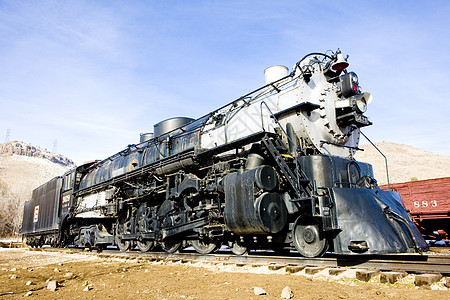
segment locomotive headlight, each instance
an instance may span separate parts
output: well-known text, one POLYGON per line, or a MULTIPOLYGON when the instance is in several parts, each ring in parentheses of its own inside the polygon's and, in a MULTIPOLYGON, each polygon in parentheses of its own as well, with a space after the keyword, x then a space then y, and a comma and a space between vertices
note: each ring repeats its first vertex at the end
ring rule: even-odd
POLYGON ((367 104, 368 104, 366 100, 363 96, 364 95, 357 95, 362 97, 355 97, 354 102, 354 107, 357 112, 363 114, 367 109, 367 104))
POLYGON ((367 107, 370 102, 371 102, 373 98, 371 94, 366 92, 366 93, 355 95, 345 99, 341 99, 335 102, 335 107, 337 110, 338 108, 341 113, 345 113, 350 110, 352 111, 356 111, 357 113, 362 114, 367 111, 367 107))
POLYGON ((361 93, 350 97, 335 101, 336 117, 336 121, 338 125, 344 127, 352 125, 356 125, 358 127, 368 126, 372 124, 367 117, 363 115, 367 110, 367 105, 372 101, 372 97, 370 93, 361 93))
POLYGON ((363 113, 366 111, 367 111, 367 105, 371 102, 373 97, 372 96, 371 94, 366 92, 366 93, 355 96, 354 95, 355 101, 355 103, 354 104, 357 111, 362 114, 363 113))

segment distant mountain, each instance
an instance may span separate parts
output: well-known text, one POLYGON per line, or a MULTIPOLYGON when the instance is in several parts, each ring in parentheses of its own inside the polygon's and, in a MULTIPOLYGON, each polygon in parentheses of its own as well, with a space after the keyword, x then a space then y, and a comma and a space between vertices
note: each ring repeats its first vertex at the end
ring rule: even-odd
POLYGON ((16 141, 12 141, 4 144, 0 144, 0 156, 10 156, 15 155, 40 158, 46 159, 54 163, 59 164, 65 167, 73 167, 75 163, 71 160, 59 154, 52 153, 46 150, 27 144, 23 142, 16 141))
MULTIPOLYGON (((388 160, 388 164, 390 183, 394 183, 407 182, 413 180, 421 180, 438 178, 450 176, 450 156, 439 155, 426 151, 422 150, 406 145, 387 142, 381 142, 375 144, 384 154, 388 160)), ((387 184, 385 162, 382 156, 371 144, 359 146, 365 151, 358 151, 355 156, 355 159, 372 164, 374 171, 375 177, 380 185, 387 184)))
POLYGON ((54 177, 61 175, 74 166, 73 161, 61 155, 51 153, 38 147, 33 146, 20 142, 11 142, 4 144, 0 144, 0 235, 16 230, 20 227, 23 211, 24 202, 31 198, 32 190, 54 177))

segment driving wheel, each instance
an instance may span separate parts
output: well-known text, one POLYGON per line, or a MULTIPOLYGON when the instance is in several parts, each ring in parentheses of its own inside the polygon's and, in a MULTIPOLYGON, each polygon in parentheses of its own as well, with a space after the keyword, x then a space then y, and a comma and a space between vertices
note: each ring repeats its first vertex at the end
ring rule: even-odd
POLYGON ((145 240, 143 241, 138 241, 136 242, 137 246, 141 252, 147 252, 155 248, 155 244, 153 240, 145 240))
POLYGON ((213 252, 217 250, 221 247, 221 242, 218 240, 213 240, 209 238, 205 237, 206 238, 201 238, 197 240, 192 240, 191 245, 192 243, 192 246, 198 253, 203 254, 208 254, 213 252))
POLYGON ((122 223, 118 222, 116 225, 116 227, 115 242, 119 249, 119 250, 123 252, 129 250, 131 247, 131 241, 122 239, 122 235, 126 233, 128 233, 131 231, 128 229, 129 222, 122 223))
POLYGON ((161 242, 161 248, 166 252, 170 253, 174 253, 177 251, 181 248, 182 242, 177 240, 173 238, 167 238, 161 242))
POLYGON ((153 221, 151 218, 150 212, 145 203, 144 202, 139 209, 136 215, 135 228, 136 234, 139 238, 137 239, 136 244, 141 252, 147 252, 155 248, 155 244, 154 240, 146 239, 142 239, 142 234, 153 232, 153 221))

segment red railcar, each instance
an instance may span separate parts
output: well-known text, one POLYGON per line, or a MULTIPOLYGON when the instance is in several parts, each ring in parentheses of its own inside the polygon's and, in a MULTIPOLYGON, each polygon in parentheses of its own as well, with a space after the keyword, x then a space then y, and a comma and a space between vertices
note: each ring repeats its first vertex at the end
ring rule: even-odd
MULTIPOLYGON (((429 238, 437 240, 443 238, 449 241, 450 227, 450 177, 434 179, 391 184, 390 186, 396 190, 401 196, 404 204, 418 225, 423 234, 429 238)), ((387 184, 380 188, 387 190, 387 184)))

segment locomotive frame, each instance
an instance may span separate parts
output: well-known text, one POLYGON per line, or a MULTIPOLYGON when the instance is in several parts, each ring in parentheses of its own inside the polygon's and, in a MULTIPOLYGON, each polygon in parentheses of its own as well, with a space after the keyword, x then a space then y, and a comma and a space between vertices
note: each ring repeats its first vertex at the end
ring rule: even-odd
POLYGON ((396 193, 379 189, 374 178, 371 166, 354 160, 352 155, 358 148, 360 128, 372 124, 364 114, 371 99, 370 94, 361 92, 356 74, 345 70, 349 66, 339 50, 331 55, 311 52, 298 62, 290 74, 282 68, 275 68, 266 74, 266 85, 196 120, 188 118, 173 118, 155 124, 155 134, 104 160, 88 163, 71 170, 56 180, 61 182, 61 188, 55 196, 58 215, 55 229, 49 232, 35 222, 30 222, 30 216, 38 200, 34 197, 25 205, 23 232, 31 246, 38 246, 46 243, 63 246, 71 244, 82 247, 102 248, 113 244, 123 252, 135 246, 145 253, 159 246, 170 254, 190 245, 198 252, 204 254, 212 253, 225 244, 237 255, 243 255, 251 249, 269 249, 283 253, 295 250, 307 257, 321 256, 328 250, 341 254, 368 254, 425 251, 426 245, 396 193))

